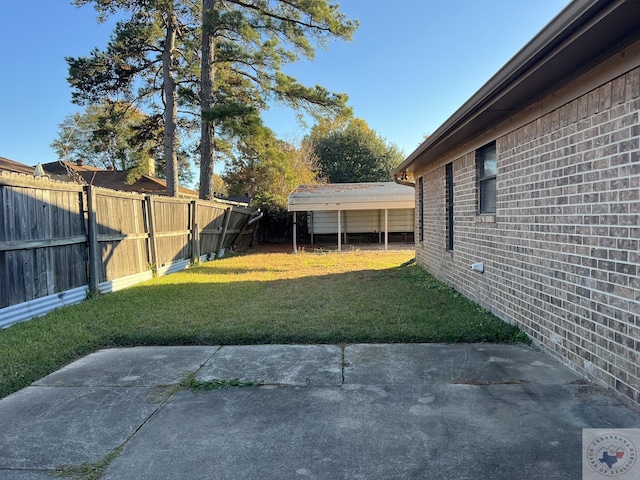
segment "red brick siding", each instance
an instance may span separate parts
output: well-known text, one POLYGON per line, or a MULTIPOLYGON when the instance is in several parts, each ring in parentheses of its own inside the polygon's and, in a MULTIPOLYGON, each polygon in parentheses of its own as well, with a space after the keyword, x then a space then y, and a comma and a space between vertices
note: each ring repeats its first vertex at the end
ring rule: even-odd
POLYGON ((635 401, 640 401, 640 70, 636 69, 497 139, 498 162, 497 187, 497 212, 494 218, 477 216, 477 195, 474 151, 454 160, 454 197, 455 241, 453 253, 446 250, 445 165, 424 176, 425 241, 417 246, 417 261, 435 275, 504 319, 521 327, 538 343, 562 356, 574 366, 635 401), (485 262, 485 274, 471 272, 470 264, 479 261, 485 262))

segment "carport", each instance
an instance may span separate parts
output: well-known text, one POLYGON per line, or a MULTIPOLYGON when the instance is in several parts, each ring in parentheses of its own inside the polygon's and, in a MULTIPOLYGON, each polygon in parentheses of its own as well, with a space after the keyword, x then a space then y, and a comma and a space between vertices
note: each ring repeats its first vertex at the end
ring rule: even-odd
POLYGON ((348 233, 376 233, 384 237, 385 251, 388 250, 389 233, 404 232, 412 232, 414 228, 415 193, 413 188, 393 182, 375 182, 371 183, 351 183, 300 185, 291 192, 288 201, 288 211, 293 213, 293 251, 297 252, 297 211, 310 213, 309 230, 313 244, 313 234, 337 234, 338 251, 342 251, 342 236, 348 233))

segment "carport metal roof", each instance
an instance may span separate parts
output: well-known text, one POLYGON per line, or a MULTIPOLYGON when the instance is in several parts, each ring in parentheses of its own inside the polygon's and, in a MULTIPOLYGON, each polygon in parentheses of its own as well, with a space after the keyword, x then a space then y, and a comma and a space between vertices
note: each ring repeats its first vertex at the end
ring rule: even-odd
POLYGON ((414 188, 392 182, 375 182, 373 183, 349 183, 327 184, 301 185, 295 188, 289 196, 288 205, 288 211, 292 212, 303 211, 333 211, 356 210, 375 210, 406 209, 415 207, 414 188))

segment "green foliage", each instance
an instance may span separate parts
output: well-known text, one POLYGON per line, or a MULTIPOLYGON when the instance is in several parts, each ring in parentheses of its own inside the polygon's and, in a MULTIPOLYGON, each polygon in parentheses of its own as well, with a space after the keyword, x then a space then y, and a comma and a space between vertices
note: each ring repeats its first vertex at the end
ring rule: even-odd
MULTIPOLYGON (((60 159, 75 161, 81 159, 87 164, 102 168, 112 168, 129 172, 128 179, 131 184, 142 175, 149 172, 151 163, 158 177, 164 177, 165 167, 162 148, 163 140, 162 115, 148 115, 134 106, 125 103, 107 101, 103 103, 88 105, 84 111, 68 115, 58 127, 58 136, 51 144, 60 159)), ((192 176, 191 165, 187 155, 180 155, 179 160, 179 178, 184 182, 189 182, 192 176)))
MULTIPOLYGON (((80 106, 116 98, 123 102, 128 102, 153 106, 160 98, 163 88, 163 78, 158 73, 162 66, 162 56, 164 49, 167 16, 172 12, 173 2, 159 2, 100 0, 85 0, 76 4, 93 3, 102 16, 119 11, 129 11, 129 16, 117 23, 105 50, 93 49, 88 57, 68 57, 69 76, 68 80, 72 88, 72 101, 80 106), (146 5, 155 7, 148 10, 144 9, 146 5)), ((199 80, 194 69, 178 56, 172 70, 177 81, 188 83, 194 88, 199 80)), ((188 26, 181 23, 188 33, 188 26)), ((183 42, 179 42, 178 47, 183 47, 183 42)))
POLYGON ((258 123, 251 127, 237 142, 234 156, 230 155, 225 172, 222 177, 227 185, 230 194, 240 196, 247 193, 254 199, 252 207, 275 212, 287 208, 288 195, 297 185, 315 182, 315 159, 309 149, 303 146, 299 147, 277 139, 271 130, 258 123))
POLYGON ((261 238, 268 242, 274 239, 286 238, 286 236, 290 230, 291 219, 287 207, 286 203, 281 197, 277 197, 267 194, 260 194, 253 198, 251 204, 252 208, 259 209, 264 217, 260 220, 261 238))
POLYGON ((228 389, 234 387, 242 388, 249 387, 253 387, 258 385, 257 383, 252 381, 246 382, 236 379, 227 380, 221 379, 216 379, 205 381, 197 380, 194 375, 190 375, 180 384, 181 388, 188 389, 195 393, 199 392, 221 390, 228 389))
POLYGON ((158 276, 158 274, 157 265, 154 263, 148 263, 147 265, 147 269, 151 271, 154 278, 158 276))
POLYGON ((122 444, 96 463, 84 462, 80 466, 63 467, 56 469, 55 474, 58 477, 68 477, 78 480, 99 480, 104 474, 109 465, 121 454, 125 444, 122 444))
POLYGON ((314 152, 317 157, 319 173, 323 178, 330 183, 391 181, 391 170, 403 161, 403 153, 394 145, 389 145, 370 128, 364 120, 354 119, 346 123, 320 123, 305 140, 311 144, 314 152))

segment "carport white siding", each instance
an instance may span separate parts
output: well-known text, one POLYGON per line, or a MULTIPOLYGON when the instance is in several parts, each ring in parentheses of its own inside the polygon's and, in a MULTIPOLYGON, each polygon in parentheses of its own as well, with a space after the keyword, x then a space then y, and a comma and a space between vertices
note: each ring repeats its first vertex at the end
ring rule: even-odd
MULTIPOLYGON (((378 210, 356 210, 352 211, 343 211, 341 217, 341 231, 351 233, 379 233, 385 231, 385 224, 384 211, 378 210)), ((309 225, 309 233, 314 234, 336 234, 338 230, 337 225, 338 211, 318 211, 313 213, 309 225)), ((405 232, 411 232, 414 227, 414 208, 410 209, 392 210, 388 211, 388 233, 405 232)))
POLYGON ((372 183, 354 183, 307 185, 298 186, 289 196, 288 210, 294 213, 294 252, 296 248, 296 211, 310 212, 309 230, 310 234, 338 234, 338 249, 341 250, 341 235, 345 233, 384 233, 385 249, 388 243, 388 233, 405 232, 414 232, 415 193, 414 188, 392 182, 376 182, 372 183))

